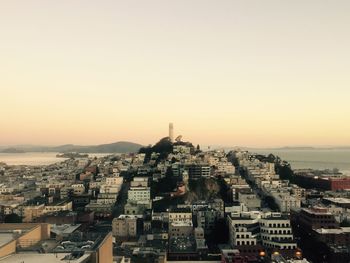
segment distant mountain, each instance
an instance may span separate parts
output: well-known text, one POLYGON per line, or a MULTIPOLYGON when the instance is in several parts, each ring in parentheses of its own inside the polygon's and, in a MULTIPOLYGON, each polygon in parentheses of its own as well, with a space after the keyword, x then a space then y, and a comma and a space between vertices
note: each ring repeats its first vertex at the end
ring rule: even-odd
POLYGON ((22 153, 26 152, 24 150, 11 147, 12 148, 7 148, 2 150, 1 152, 4 153, 22 153))
POLYGON ((59 152, 64 153, 68 152, 89 153, 119 153, 138 152, 142 145, 135 143, 122 141, 108 144, 94 145, 85 146, 69 144, 65 145, 57 146, 27 146, 22 148, 18 147, 14 148, 8 148, 10 149, 14 149, 19 152, 59 152))
MULTIPOLYGON (((292 150, 301 151, 306 150, 304 151, 311 150, 350 150, 350 146, 294 146, 274 147, 254 147, 236 146, 232 147, 224 146, 212 146, 211 149, 214 150, 223 150, 227 151, 234 150, 238 149, 246 151, 256 151, 254 150, 263 151, 282 151, 286 150, 287 151, 292 150)), ((207 148, 203 147, 201 148, 205 149, 207 148)))
POLYGON ((291 146, 287 146, 278 148, 273 148, 271 149, 280 150, 310 150, 321 149, 325 149, 323 148, 317 148, 309 146, 297 146, 295 147, 291 146))
POLYGON ((142 145, 130 142, 118 142, 109 144, 104 144, 93 146, 76 146, 72 145, 70 146, 66 145, 59 147, 55 148, 57 150, 65 152, 74 152, 95 153, 123 153, 134 152, 138 152, 142 145))
POLYGON ((290 146, 285 146, 287 147, 273 148, 258 148, 254 150, 280 150, 284 151, 285 149, 286 151, 293 150, 298 151, 319 150, 349 150, 350 148, 349 146, 328 146, 330 147, 324 146, 314 146, 316 147, 310 146, 294 146, 296 147, 290 146))

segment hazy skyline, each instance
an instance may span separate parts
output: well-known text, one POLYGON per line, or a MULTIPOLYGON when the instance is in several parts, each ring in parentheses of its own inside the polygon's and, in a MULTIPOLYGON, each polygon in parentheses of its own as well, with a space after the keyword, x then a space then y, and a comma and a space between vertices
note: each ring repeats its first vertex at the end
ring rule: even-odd
POLYGON ((153 143, 168 134, 168 123, 173 121, 175 135, 182 134, 186 140, 205 145, 249 146, 322 145, 350 145, 350 49, 350 1, 298 0, 291 1, 263 0, 233 0, 211 1, 202 0, 94 1, 83 0, 37 1, 29 0, 23 1, 11 0, 0 3, 0 83, 1 93, 0 120, 0 145, 29 144, 57 145, 66 143, 83 144, 98 144, 119 141, 131 141, 143 144, 153 143))

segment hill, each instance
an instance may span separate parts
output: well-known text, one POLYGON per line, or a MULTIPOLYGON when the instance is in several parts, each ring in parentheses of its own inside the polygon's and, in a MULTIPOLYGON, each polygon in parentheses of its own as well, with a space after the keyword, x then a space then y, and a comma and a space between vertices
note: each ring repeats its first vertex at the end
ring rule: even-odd
POLYGON ((69 144, 58 146, 52 146, 54 147, 46 146, 31 146, 20 148, 15 148, 19 152, 60 152, 64 153, 67 152, 90 153, 123 153, 134 152, 134 153, 138 152, 142 145, 136 143, 121 141, 117 142, 108 144, 94 145, 85 146, 69 144))
POLYGON ((24 153, 25 151, 21 149, 13 148, 7 148, 1 151, 3 153, 24 153))

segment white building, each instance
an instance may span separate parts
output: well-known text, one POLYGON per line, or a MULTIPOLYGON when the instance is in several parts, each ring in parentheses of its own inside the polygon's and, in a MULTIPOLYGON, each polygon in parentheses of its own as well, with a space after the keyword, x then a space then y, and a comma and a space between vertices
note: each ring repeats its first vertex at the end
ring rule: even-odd
POLYGON ((297 209, 301 207, 301 200, 298 198, 289 194, 289 192, 282 192, 284 193, 277 192, 273 192, 271 193, 273 197, 281 212, 290 212, 291 209, 297 209))
POLYGON ((142 218, 142 215, 121 215, 117 218, 114 218, 112 222, 112 232, 114 237, 119 238, 136 237, 137 235, 137 231, 138 219, 142 218))
POLYGON ((71 187, 74 195, 81 195, 85 193, 85 188, 84 184, 72 184, 71 187))
POLYGON ((133 201, 146 201, 150 200, 150 188, 148 187, 131 187, 128 192, 128 200, 133 201))
POLYGON ((230 235, 231 241, 230 239, 231 245, 232 247, 239 246, 250 245, 252 246, 257 244, 257 240, 255 236, 253 236, 252 232, 248 231, 246 227, 239 227, 237 228, 233 228, 232 231, 232 235, 230 235))
POLYGON ((169 212, 169 223, 176 222, 192 222, 192 211, 191 213, 190 209, 181 209, 177 208, 179 209, 175 209, 169 212))
POLYGON ((297 245, 294 239, 289 219, 282 217, 280 213, 266 213, 260 221, 260 228, 262 244, 269 248, 274 248, 282 250, 285 249, 296 249, 297 245))
POLYGON ((231 163, 227 162, 219 162, 217 165, 217 170, 219 173, 230 174, 235 174, 235 168, 231 163))

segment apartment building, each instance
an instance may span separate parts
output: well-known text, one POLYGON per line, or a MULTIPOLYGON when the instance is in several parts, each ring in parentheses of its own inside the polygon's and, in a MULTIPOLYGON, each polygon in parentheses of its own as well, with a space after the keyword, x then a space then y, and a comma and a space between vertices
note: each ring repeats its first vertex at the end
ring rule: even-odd
POLYGON ((114 218, 112 222, 112 232, 114 237, 119 238, 125 238, 136 237, 138 233, 138 227, 140 220, 141 218, 142 220, 142 215, 121 215, 117 218, 114 218))
POLYGON ((150 200, 150 188, 148 187, 131 187, 128 191, 128 200, 138 202, 136 201, 141 201, 150 200))
POLYGON ((262 244, 266 247, 271 249, 286 250, 292 250, 297 248, 297 245, 294 239, 289 218, 284 217, 279 213, 267 213, 259 220, 260 226, 261 238, 262 244))
POLYGON ((169 213, 169 224, 171 224, 173 222, 192 222, 192 213, 190 209, 182 208, 174 208, 176 209, 172 209, 169 213))

